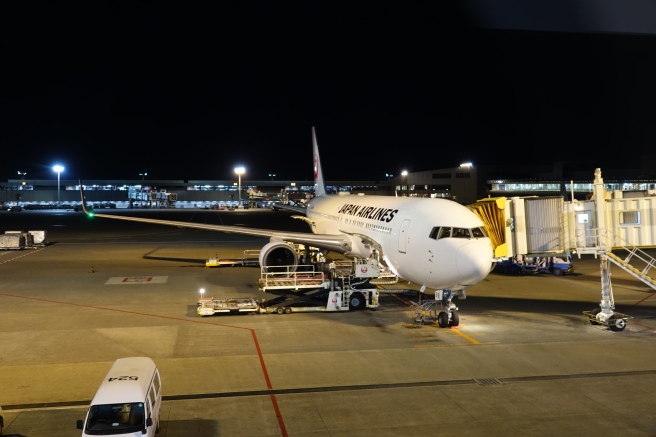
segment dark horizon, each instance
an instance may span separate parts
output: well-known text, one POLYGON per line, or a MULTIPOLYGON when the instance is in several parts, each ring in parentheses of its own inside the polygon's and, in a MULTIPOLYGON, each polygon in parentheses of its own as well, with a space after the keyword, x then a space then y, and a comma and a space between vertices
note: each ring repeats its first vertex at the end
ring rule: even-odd
POLYGON ((504 8, 490 10, 489 2, 424 6, 383 1, 370 5, 255 2, 251 7, 171 1, 155 4, 46 2, 12 5, 8 12, 5 91, 1 98, 3 113, 1 179, 15 179, 19 171, 39 180, 56 177, 52 165, 64 165, 63 179, 134 179, 144 172, 154 179, 233 179, 235 166, 244 165, 249 179, 312 177, 311 128, 315 126, 326 180, 384 180, 386 175, 454 167, 465 161, 478 165, 529 165, 562 161, 598 168, 632 168, 641 157, 652 154, 656 138, 655 36, 644 23, 653 11, 647 7, 622 9, 624 14, 643 18, 634 32, 591 20, 599 11, 578 17, 566 8, 518 10, 523 19, 502 19, 504 8), (551 23, 566 23, 554 30, 551 23))

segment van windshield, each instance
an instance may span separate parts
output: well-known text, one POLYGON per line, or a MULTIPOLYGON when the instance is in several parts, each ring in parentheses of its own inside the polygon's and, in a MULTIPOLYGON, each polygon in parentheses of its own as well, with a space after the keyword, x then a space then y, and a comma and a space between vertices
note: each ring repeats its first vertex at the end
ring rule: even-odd
POLYGON ((85 433, 93 435, 108 435, 138 432, 145 429, 145 421, 144 402, 139 403, 127 403, 117 404, 95 405, 91 405, 86 425, 85 433))

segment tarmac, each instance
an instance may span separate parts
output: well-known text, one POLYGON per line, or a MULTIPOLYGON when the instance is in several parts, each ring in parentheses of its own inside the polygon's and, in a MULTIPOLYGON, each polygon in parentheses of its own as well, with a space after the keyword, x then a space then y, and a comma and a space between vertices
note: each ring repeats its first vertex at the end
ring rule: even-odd
MULTIPOLYGON (((12 230, 47 230, 47 246, 31 249, 0 251, 0 403, 4 418, 3 436, 56 437, 81 436, 75 421, 84 418, 87 406, 113 361, 120 357, 150 356, 160 368, 164 398, 160 436, 415 436, 420 435, 521 436, 656 436, 656 291, 613 265, 611 271, 616 310, 631 317, 625 331, 617 332, 590 323, 582 313, 598 306, 601 296, 600 261, 593 256, 574 257, 575 273, 561 277, 546 275, 517 276, 492 273, 482 282, 470 288, 466 300, 459 300, 460 326, 442 329, 435 323, 415 324, 411 302, 418 301, 418 294, 384 294, 379 309, 333 313, 311 313, 198 316, 195 309, 201 287, 207 297, 254 297, 259 300, 275 298, 258 290, 258 267, 205 267, 205 261, 212 256, 239 258, 245 249, 258 249, 265 240, 251 237, 86 217, 82 212, 62 211, 0 212, 0 232, 12 230)), ((233 211, 171 210, 111 210, 103 212, 257 227, 285 227, 291 230, 307 230, 306 225, 284 213, 265 210, 233 211)), ((399 282, 386 288, 416 290, 415 285, 399 282)))

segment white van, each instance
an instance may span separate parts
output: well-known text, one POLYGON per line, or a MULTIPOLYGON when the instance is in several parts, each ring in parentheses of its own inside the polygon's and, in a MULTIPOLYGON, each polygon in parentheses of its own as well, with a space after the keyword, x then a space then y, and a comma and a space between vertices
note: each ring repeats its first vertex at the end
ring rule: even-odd
POLYGON ((85 420, 77 420, 77 428, 83 430, 82 436, 109 435, 152 436, 159 431, 160 423, 160 414, 162 398, 161 391, 161 381, 158 369, 152 359, 145 357, 129 357, 116 360, 101 384, 92 401, 85 420))

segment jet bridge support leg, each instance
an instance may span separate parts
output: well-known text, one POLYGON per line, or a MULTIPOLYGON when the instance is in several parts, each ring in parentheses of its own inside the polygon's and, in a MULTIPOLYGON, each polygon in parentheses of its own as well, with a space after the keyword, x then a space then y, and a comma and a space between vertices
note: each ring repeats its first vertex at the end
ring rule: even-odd
POLYGON ((600 307, 588 312, 583 313, 588 316, 590 323, 600 325, 606 325, 613 331, 624 331, 629 317, 623 314, 614 311, 615 307, 610 276, 610 261, 606 255, 600 255, 600 263, 602 292, 602 298, 600 302, 600 307))

